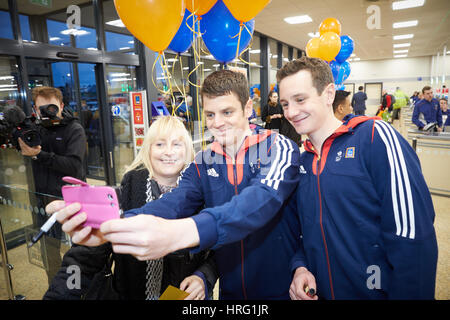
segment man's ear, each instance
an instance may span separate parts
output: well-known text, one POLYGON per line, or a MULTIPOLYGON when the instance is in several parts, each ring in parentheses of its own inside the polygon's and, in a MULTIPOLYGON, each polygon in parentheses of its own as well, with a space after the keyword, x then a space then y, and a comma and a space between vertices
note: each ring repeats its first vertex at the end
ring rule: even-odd
POLYGON ((244 115, 247 117, 245 118, 249 118, 252 114, 253 107, 253 103, 252 99, 249 98, 249 99, 244 107, 244 115))
POLYGON ((332 82, 325 87, 325 88, 322 93, 322 96, 326 105, 331 106, 332 106, 335 96, 336 93, 335 86, 332 82))

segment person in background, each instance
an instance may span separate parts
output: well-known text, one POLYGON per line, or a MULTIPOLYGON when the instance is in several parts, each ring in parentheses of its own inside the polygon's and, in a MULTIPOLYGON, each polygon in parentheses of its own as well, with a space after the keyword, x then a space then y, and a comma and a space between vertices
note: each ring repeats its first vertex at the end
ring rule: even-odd
MULTIPOLYGON (((212 297, 212 291, 217 278, 217 272, 212 252, 205 251, 192 255, 187 251, 181 251, 169 254, 163 258, 154 260, 140 261, 130 255, 113 253, 111 243, 107 243, 100 246, 92 247, 75 245, 65 254, 61 268, 43 298, 47 300, 79 300, 86 294, 92 285, 95 274, 103 269, 111 254, 115 265, 113 276, 115 289, 120 299, 129 300, 156 300, 170 284, 189 293, 187 300, 197 300, 212 297), (82 271, 81 289, 69 289, 66 283, 69 276, 66 269, 71 265, 78 265, 82 271)), ((127 168, 120 186, 120 207, 124 211, 140 207, 159 198, 176 187, 181 172, 193 158, 194 151, 191 138, 181 121, 171 116, 165 116, 154 121, 144 139, 143 146, 133 163, 127 168)))
POLYGON ((395 101, 393 105, 393 108, 392 121, 400 119, 400 115, 401 109, 409 104, 409 97, 399 88, 401 87, 397 87, 395 93, 394 92, 395 101))
MULTIPOLYGON (((38 127, 42 145, 31 147, 18 138, 21 154, 31 160, 32 169, 34 180, 34 192, 35 197, 29 198, 32 205, 43 209, 48 203, 56 198, 62 198, 61 187, 66 183, 62 181, 62 177, 69 176, 85 181, 86 177, 85 166, 87 143, 85 130, 80 123, 78 118, 74 117, 70 109, 64 104, 62 92, 58 88, 42 86, 33 88, 32 98, 36 112, 41 119, 50 118, 49 125, 42 125, 38 127), (50 115, 53 111, 57 112, 54 116, 50 115)), ((60 226, 55 226, 42 240, 41 251, 43 261, 47 260, 47 267, 48 284, 53 279, 61 264, 61 257, 60 248, 63 235, 60 226)), ((46 222, 47 218, 43 211, 32 215, 34 228, 38 229, 46 222)))
POLYGON ((432 123, 436 123, 438 132, 442 131, 442 112, 441 108, 437 99, 433 98, 433 91, 430 86, 426 86, 422 89, 422 93, 424 98, 416 103, 413 113, 412 118, 412 122, 417 126, 419 130, 422 130, 427 124, 432 123))
POLYGON ((414 91, 413 95, 410 98, 411 101, 413 105, 418 101, 420 100, 419 95, 419 91, 414 91))
POLYGON ((333 111, 335 116, 338 120, 342 121, 344 117, 348 114, 351 114, 353 111, 349 97, 350 93, 350 92, 342 90, 337 90, 336 93, 335 98, 333 102, 333 111))
POLYGON ((262 113, 262 120, 266 122, 265 127, 267 129, 280 131, 282 123, 283 114, 281 106, 278 101, 278 93, 273 90, 269 92, 267 104, 263 106, 262 113))
POLYGON ((354 94, 351 104, 355 115, 365 115, 366 106, 365 101, 367 100, 367 96, 365 92, 362 90, 364 90, 363 86, 359 86, 358 91, 358 92, 354 94))
MULTIPOLYGON (((448 108, 448 102, 446 98, 441 98, 439 101, 441 110, 442 112, 443 120, 444 124, 443 128, 445 131, 446 127, 450 126, 450 111, 448 108)), ((447 129, 448 130, 450 130, 450 128, 447 129)))
POLYGON ((309 139, 304 142, 305 151, 301 156, 296 202, 302 232, 300 249, 292 260, 291 271, 293 276, 290 291, 291 299, 313 299, 304 292, 306 287, 317 289, 315 298, 332 299, 434 299, 438 248, 433 224, 435 216, 432 199, 421 170, 419 159, 409 143, 390 125, 374 117, 347 115, 342 123, 334 116, 332 106, 335 96, 335 87, 331 70, 326 62, 316 58, 303 57, 285 64, 277 73, 281 103, 286 118, 292 123, 299 134, 307 134, 309 139))

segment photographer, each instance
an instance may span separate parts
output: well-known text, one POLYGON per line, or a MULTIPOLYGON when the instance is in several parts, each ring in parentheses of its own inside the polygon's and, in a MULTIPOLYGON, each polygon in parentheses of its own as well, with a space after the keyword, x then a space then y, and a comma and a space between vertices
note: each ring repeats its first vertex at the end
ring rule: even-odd
MULTIPOLYGON (((20 137, 18 141, 22 155, 32 158, 32 167, 34 179, 37 206, 42 209, 55 197, 62 197, 61 187, 65 184, 61 178, 68 175, 85 181, 86 176, 84 165, 86 150, 86 136, 83 128, 68 108, 64 108, 63 97, 59 89, 51 87, 35 87, 32 92, 32 97, 36 111, 41 121, 41 125, 37 126, 41 140, 41 145, 30 147, 20 137)), ((45 245, 41 247, 42 255, 46 254, 48 263, 47 275, 49 283, 60 267, 61 263, 60 248, 60 241, 62 233, 60 226, 55 226, 49 235, 55 239, 44 237, 45 245)), ((33 215, 34 228, 40 228, 47 218, 39 213, 33 215)))

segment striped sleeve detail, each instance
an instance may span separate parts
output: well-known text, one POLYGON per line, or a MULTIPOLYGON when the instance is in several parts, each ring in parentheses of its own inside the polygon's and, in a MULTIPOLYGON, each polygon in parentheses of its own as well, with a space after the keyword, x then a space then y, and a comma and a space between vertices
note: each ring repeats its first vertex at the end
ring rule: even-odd
POLYGON ((261 178, 261 183, 273 188, 274 190, 278 190, 280 182, 284 180, 285 172, 292 164, 292 155, 294 148, 291 141, 287 138, 281 135, 277 135, 277 140, 275 144, 275 149, 271 152, 276 151, 276 155, 274 161, 272 161, 268 174, 262 180, 261 178))
POLYGON ((385 145, 389 162, 391 176, 390 174, 392 203, 396 228, 396 235, 413 239, 415 238, 415 225, 414 208, 410 182, 408 172, 405 161, 404 155, 395 131, 388 123, 377 119, 375 125, 377 131, 385 145))

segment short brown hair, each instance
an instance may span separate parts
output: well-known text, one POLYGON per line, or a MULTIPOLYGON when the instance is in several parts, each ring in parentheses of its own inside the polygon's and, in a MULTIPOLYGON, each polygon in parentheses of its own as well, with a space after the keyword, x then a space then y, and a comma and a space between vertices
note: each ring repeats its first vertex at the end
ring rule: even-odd
POLYGON ((34 103, 39 96, 40 96, 46 99, 50 99, 54 96, 61 104, 63 101, 63 96, 60 90, 56 88, 52 87, 41 86, 39 87, 35 87, 32 91, 32 99, 34 103))
POLYGON ((235 93, 241 103, 243 110, 249 99, 249 90, 248 83, 246 78, 243 74, 229 70, 224 69, 216 71, 207 76, 202 85, 200 95, 201 93, 202 100, 204 96, 211 98, 223 96, 231 93, 235 93))
POLYGON ((433 89, 429 86, 425 86, 424 88, 423 86, 422 93, 423 95, 425 92, 426 91, 431 90, 433 89))
POLYGON ((320 59, 316 58, 312 58, 304 56, 298 59, 291 61, 283 66, 277 73, 277 80, 279 84, 282 80, 287 77, 295 74, 303 70, 308 70, 311 74, 313 85, 316 89, 319 95, 321 95, 326 86, 334 82, 332 73, 330 68, 326 62, 320 59))

